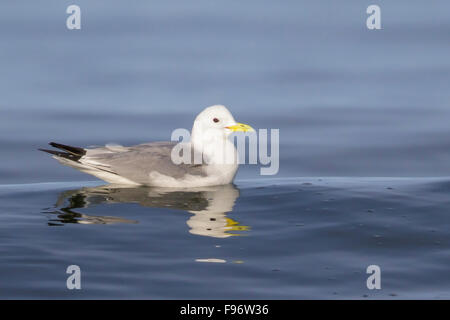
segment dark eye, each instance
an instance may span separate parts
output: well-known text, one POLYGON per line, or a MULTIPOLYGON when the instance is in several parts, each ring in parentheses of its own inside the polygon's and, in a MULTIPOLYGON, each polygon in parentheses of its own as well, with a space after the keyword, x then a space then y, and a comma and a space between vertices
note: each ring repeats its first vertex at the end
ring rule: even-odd
POLYGON ((214 118, 213 120, 215 123, 219 122, 219 119, 218 118, 214 118))

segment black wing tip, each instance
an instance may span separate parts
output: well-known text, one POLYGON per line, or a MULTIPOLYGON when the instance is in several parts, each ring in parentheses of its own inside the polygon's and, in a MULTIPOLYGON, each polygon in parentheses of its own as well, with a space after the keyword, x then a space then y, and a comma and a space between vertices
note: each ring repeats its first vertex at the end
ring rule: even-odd
POLYGON ((47 149, 39 148, 37 150, 49 153, 54 153, 58 151, 56 151, 47 149))
POLYGON ((75 155, 71 153, 53 150, 38 148, 37 150, 48 153, 52 155, 70 160, 77 162, 83 156, 79 155, 75 155))
POLYGON ((67 146, 56 142, 49 142, 48 144, 56 148, 62 147, 67 146))
POLYGON ((86 155, 86 150, 82 148, 78 147, 71 146, 58 143, 54 142, 51 142, 48 144, 55 148, 60 149, 64 151, 74 155, 75 156, 81 157, 85 155, 86 155))

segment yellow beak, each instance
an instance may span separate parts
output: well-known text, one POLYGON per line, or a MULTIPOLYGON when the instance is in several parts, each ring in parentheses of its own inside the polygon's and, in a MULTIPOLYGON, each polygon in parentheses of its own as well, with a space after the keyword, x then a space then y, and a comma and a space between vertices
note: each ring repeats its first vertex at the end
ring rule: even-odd
POLYGON ((255 131, 252 127, 246 124, 238 123, 237 124, 230 126, 224 127, 234 132, 238 132, 240 131, 242 132, 255 131))

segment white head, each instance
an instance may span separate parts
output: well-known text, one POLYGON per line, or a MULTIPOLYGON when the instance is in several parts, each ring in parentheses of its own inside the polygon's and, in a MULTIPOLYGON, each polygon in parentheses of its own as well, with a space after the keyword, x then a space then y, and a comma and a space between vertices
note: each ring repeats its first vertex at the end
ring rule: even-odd
POLYGON ((224 140, 232 133, 238 131, 254 131, 250 126, 236 122, 229 110, 224 105, 214 105, 204 109, 196 118, 192 130, 192 140, 200 142, 200 140, 204 143, 213 142, 216 140, 224 140))
POLYGON ((227 139, 231 133, 238 131, 254 131, 251 127, 245 124, 237 123, 232 115, 226 107, 222 105, 215 105, 207 108, 200 113, 195 119, 191 135, 191 141, 196 151, 201 153, 208 163, 221 164, 227 163, 236 165, 236 150, 233 144, 227 139))

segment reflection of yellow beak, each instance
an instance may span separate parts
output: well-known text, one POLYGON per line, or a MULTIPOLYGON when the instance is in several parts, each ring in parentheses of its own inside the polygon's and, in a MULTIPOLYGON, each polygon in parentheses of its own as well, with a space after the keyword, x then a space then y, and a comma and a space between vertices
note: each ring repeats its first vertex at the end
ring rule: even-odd
POLYGON ((255 131, 252 127, 246 124, 238 123, 235 124, 235 125, 224 127, 228 129, 229 129, 234 132, 240 132, 238 131, 245 132, 251 131, 249 132, 255 131))
POLYGON ((249 231, 250 229, 250 227, 241 225, 236 221, 230 218, 225 218, 226 220, 226 225, 224 228, 224 232, 226 235, 233 236, 240 236, 245 234, 228 233, 230 232, 228 231, 249 231))

